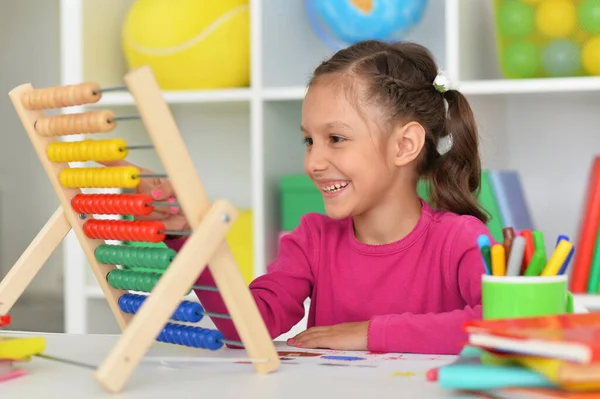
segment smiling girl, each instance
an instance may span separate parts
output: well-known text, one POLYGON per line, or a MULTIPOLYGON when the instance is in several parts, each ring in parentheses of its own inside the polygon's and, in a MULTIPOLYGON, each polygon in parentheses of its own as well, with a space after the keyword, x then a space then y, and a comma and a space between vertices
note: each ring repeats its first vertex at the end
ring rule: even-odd
MULTIPOLYGON (((288 331, 304 317, 304 301, 311 298, 307 329, 288 341, 289 345, 306 348, 447 354, 458 354, 466 339, 462 326, 465 321, 481 317, 481 277, 485 272, 477 244, 478 235, 490 233, 486 226, 487 218, 476 199, 481 171, 476 124, 469 104, 461 93, 439 85, 438 68, 430 53, 423 46, 406 42, 394 44, 366 40, 341 50, 316 68, 303 103, 301 128, 306 148, 305 171, 322 193, 326 214, 306 214, 296 229, 281 239, 277 257, 268 267, 268 272, 254 280, 249 287, 272 338, 288 331), (428 182, 431 203, 426 202, 417 195, 418 180, 428 182)), ((196 295, 208 311, 227 312, 218 292, 197 291, 196 295)), ((215 326, 229 339, 240 339, 231 320, 214 319, 215 326)), ((185 228, 176 209, 159 217, 171 228, 185 228)), ((172 191, 167 181, 161 181, 159 190, 146 188, 159 199, 172 191)), ((214 285, 209 269, 205 269, 196 284, 214 285)), ((186 244, 183 239, 167 242, 175 250, 186 244)))

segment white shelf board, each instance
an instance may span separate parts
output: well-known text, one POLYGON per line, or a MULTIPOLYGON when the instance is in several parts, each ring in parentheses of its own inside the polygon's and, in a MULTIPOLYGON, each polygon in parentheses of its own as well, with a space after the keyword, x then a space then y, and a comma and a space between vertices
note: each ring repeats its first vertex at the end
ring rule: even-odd
POLYGON ((306 92, 306 88, 301 86, 295 87, 289 87, 269 88, 265 88, 262 92, 262 96, 263 100, 269 101, 286 100, 303 100, 306 92))
MULTIPOLYGON (((104 299, 105 297, 99 285, 88 285, 86 288, 85 293, 86 291, 86 297, 90 299, 104 299)), ((192 293, 182 298, 185 300, 198 302, 198 300, 195 294, 193 293, 192 293)), ((135 291, 130 291, 133 292, 135 291)))
POLYGON ((577 303, 589 309, 590 311, 595 310, 600 310, 600 295, 584 294, 575 294, 574 299, 577 303))
MULTIPOLYGON (((499 95, 522 94, 550 93, 571 92, 591 92, 596 91, 600 92, 600 77, 592 77, 541 78, 529 79, 498 79, 463 81, 458 83, 458 88, 464 95, 499 95)), ((270 101, 303 100, 306 92, 306 88, 299 86, 296 87, 267 88, 262 91, 262 96, 263 100, 270 101)))
POLYGON ((557 93, 562 92, 581 92, 600 91, 600 77, 568 77, 564 78, 546 78, 524 79, 504 79, 482 80, 463 81, 458 83, 458 88, 464 95, 492 95, 515 94, 557 93))
MULTIPOLYGON (((168 104, 186 104, 205 103, 228 102, 246 102, 251 100, 251 90, 247 88, 241 88, 239 89, 205 90, 193 91, 164 91, 163 95, 168 104)), ((124 91, 122 92, 108 92, 104 93, 102 99, 97 103, 86 105, 90 107, 117 106, 134 106, 133 98, 130 93, 124 91)))

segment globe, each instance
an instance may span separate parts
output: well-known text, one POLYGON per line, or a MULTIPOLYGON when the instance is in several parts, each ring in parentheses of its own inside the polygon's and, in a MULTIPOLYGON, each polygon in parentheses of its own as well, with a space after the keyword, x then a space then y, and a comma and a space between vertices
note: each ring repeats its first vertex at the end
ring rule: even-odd
POLYGON ((321 41, 334 50, 338 50, 354 43, 365 40, 376 40, 389 42, 402 40, 414 28, 421 22, 429 0, 303 0, 309 24, 321 41))

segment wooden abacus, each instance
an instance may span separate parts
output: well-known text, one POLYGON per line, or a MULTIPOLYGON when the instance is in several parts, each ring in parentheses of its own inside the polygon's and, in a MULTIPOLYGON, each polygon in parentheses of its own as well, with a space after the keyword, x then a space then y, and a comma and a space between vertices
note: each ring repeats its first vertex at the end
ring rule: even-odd
POLYGON ((238 215, 234 206, 225 200, 216 200, 211 205, 168 106, 150 69, 143 67, 125 74, 123 89, 130 92, 155 150, 176 193, 177 201, 190 226, 188 240, 178 253, 166 248, 146 248, 106 244, 105 240, 156 242, 164 240, 167 232, 161 221, 129 220, 104 220, 93 217, 100 214, 137 215, 152 211, 152 198, 137 194, 82 194, 83 188, 131 188, 137 186, 144 177, 136 167, 111 167, 77 168, 69 166, 69 162, 112 161, 125 158, 128 145, 121 139, 62 142, 56 140, 57 136, 112 131, 119 118, 109 111, 101 111, 45 116, 43 110, 97 103, 106 89, 92 83, 35 89, 29 84, 19 85, 8 94, 60 201, 60 206, 15 264, 0 284, 0 314, 7 313, 69 231, 73 230, 79 241, 122 332, 114 347, 96 371, 95 378, 109 392, 120 392, 155 340, 204 349, 216 350, 228 343, 243 346, 251 359, 264 359, 253 363, 256 373, 268 373, 278 368, 279 358, 265 325, 226 241, 226 234, 238 215), (218 330, 208 330, 171 321, 196 321, 203 309, 199 303, 180 300, 192 289, 205 289, 219 292, 225 303, 229 315, 237 330, 242 342, 226 341, 218 330), (207 264, 217 287, 194 286, 195 281, 207 264), (161 273, 135 270, 142 265, 146 269, 164 269, 161 273), (143 291, 151 294, 140 296, 129 291, 143 291))

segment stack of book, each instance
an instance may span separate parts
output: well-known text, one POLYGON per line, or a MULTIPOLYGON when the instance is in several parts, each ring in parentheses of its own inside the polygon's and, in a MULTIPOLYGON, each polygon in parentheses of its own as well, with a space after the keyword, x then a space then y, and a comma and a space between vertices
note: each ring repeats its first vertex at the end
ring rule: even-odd
MULTIPOLYGON (((0 336, 0 383, 9 380, 13 379, 26 374, 26 370, 17 367, 17 363, 29 361, 33 355, 40 353, 45 349, 46 343, 45 339, 37 337, 19 338, 8 336, 0 336)), ((9 315, 0 315, 0 327, 4 327, 9 325, 11 320, 9 315)))
POLYGON ((466 323, 465 330, 468 335, 468 342, 456 361, 428 373, 428 379, 438 383, 444 388, 470 392, 489 398, 600 398, 600 313, 584 313, 524 318, 474 321, 466 323))

